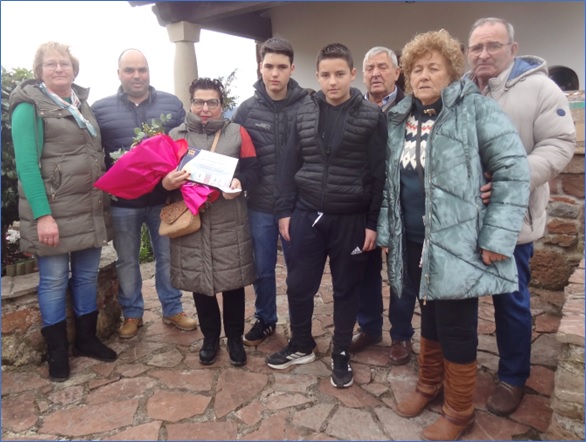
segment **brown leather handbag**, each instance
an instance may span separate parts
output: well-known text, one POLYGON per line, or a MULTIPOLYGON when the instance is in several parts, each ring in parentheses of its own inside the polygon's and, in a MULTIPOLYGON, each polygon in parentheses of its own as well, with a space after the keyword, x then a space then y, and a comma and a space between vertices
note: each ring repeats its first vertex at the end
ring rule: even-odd
POLYGON ((185 202, 183 200, 166 205, 162 209, 160 215, 161 222, 159 229, 159 234, 163 236, 174 238, 187 235, 200 229, 201 225, 201 219, 199 213, 195 215, 189 210, 185 202))

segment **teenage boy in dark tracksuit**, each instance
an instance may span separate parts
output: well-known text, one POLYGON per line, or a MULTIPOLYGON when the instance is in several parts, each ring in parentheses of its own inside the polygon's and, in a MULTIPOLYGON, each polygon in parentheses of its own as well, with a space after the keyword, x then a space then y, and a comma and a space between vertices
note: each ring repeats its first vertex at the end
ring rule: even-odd
POLYGON ((334 292, 334 326, 331 382, 336 387, 349 387, 354 381, 347 351, 350 344, 358 306, 359 289, 366 262, 366 252, 375 249, 377 221, 382 199, 387 131, 386 119, 377 106, 365 100, 359 90, 350 86, 356 75, 350 50, 342 44, 330 44, 322 49, 317 58, 317 78, 322 90, 299 109, 285 150, 278 161, 276 211, 281 235, 290 242, 287 283, 291 338, 286 347, 267 357, 267 364, 272 368, 281 369, 297 364, 305 364, 315 360, 314 348, 316 344, 311 333, 314 294, 318 291, 326 261, 329 256, 334 292))

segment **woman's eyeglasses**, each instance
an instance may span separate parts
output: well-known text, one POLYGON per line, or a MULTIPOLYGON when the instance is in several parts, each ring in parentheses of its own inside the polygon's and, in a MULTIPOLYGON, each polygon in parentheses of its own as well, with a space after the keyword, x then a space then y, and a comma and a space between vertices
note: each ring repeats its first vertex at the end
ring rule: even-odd
POLYGON ((52 71, 56 70, 59 65, 61 67, 61 69, 66 70, 72 67, 72 65, 70 62, 62 61, 60 62, 48 62, 43 64, 44 68, 50 71, 52 71))
POLYGON ((192 105, 195 110, 201 110, 207 103, 207 106, 209 110, 213 110, 217 108, 221 102, 217 99, 204 100, 200 99, 192 99, 191 102, 192 105))

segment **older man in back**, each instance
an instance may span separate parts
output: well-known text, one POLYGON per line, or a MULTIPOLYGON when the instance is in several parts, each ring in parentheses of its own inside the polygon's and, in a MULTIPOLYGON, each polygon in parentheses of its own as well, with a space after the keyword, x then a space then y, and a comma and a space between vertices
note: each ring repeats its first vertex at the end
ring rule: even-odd
POLYGON ((545 60, 534 56, 517 56, 518 46, 514 39, 514 27, 505 20, 497 18, 481 18, 473 24, 469 37, 467 55, 471 71, 466 75, 477 84, 483 94, 495 99, 512 120, 521 138, 527 153, 530 167, 531 193, 527 215, 514 252, 519 276, 519 289, 515 292, 493 296, 497 343, 500 357, 498 371, 499 384, 487 401, 487 409, 496 415, 508 415, 518 407, 524 394, 524 385, 530 374, 530 363, 532 322, 529 287, 530 277, 530 260, 533 254, 533 242, 543 236, 546 223, 546 208, 549 198, 548 182, 562 171, 572 158, 575 147, 575 130, 566 97, 556 84, 549 78, 545 60))
MULTIPOLYGON (((378 248, 368 253, 368 261, 361 289, 359 309, 357 319, 360 329, 353 337, 350 351, 358 351, 369 345, 376 344, 382 340, 383 307, 382 294, 382 259, 381 250, 378 248)), ((370 49, 365 55, 363 62, 363 77, 367 91, 365 98, 379 106, 385 115, 390 108, 403 99, 404 93, 396 84, 400 74, 397 57, 393 50, 378 45, 370 49)), ((409 362, 411 355, 411 338, 413 334, 411 323, 415 304, 416 292, 403 294, 400 298, 396 293, 391 293, 389 316, 391 327, 390 333, 392 342, 389 357, 391 365, 402 365, 409 362)))
MULTIPOLYGON (((184 314, 181 301, 182 292, 171 285, 170 278, 170 239, 159 235, 160 213, 168 193, 159 183, 151 193, 132 200, 118 198, 112 201, 111 211, 114 227, 114 246, 118 256, 116 268, 120 285, 119 300, 124 316, 124 322, 118 332, 120 337, 125 339, 134 337, 143 323, 144 302, 142 292, 142 281, 139 264, 139 254, 141 239, 141 227, 144 222, 148 228, 156 262, 155 287, 162 306, 163 322, 183 330, 193 330, 197 327, 196 321, 184 314)), ((107 154, 107 167, 113 165, 109 154, 122 148, 130 149, 134 135, 134 129, 154 119, 159 119, 162 114, 171 114, 171 118, 165 125, 166 132, 182 123, 185 118, 185 111, 180 100, 174 95, 156 90, 151 86, 148 63, 143 53, 135 49, 127 49, 120 55, 118 73, 121 84, 117 94, 96 101, 92 107, 101 131, 104 148, 107 154)))

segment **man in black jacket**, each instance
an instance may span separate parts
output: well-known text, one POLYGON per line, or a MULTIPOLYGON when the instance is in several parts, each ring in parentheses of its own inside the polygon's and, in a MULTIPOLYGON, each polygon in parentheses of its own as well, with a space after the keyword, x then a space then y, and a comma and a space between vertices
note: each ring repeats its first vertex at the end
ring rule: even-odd
MULTIPOLYGON (((254 84, 255 94, 241 104, 233 117, 233 121, 243 126, 251 136, 261 167, 261 180, 257 185, 248 190, 247 195, 248 209, 257 279, 254 284, 255 294, 255 312, 256 322, 244 337, 244 344, 248 346, 256 346, 274 333, 277 321, 275 265, 277 260, 278 222, 274 213, 274 192, 277 161, 287 141, 288 128, 294 124, 294 118, 301 104, 308 99, 306 91, 290 78, 295 68, 293 63, 294 51, 289 41, 279 37, 273 37, 263 43, 260 50, 261 60, 259 69, 262 77, 254 84)), ((288 255, 288 243, 281 236, 281 242, 286 262, 288 255)))
POLYGON ((299 110, 286 147, 278 162, 276 211, 281 235, 290 242, 287 283, 291 336, 289 343, 285 348, 267 357, 267 363, 271 368, 283 369, 295 364, 305 364, 315 360, 314 348, 316 344, 312 336, 313 297, 318 291, 327 257, 329 259, 334 291, 334 324, 331 384, 342 389, 353 384, 353 377, 347 352, 350 345, 358 307, 359 289, 367 260, 367 253, 375 248, 377 222, 382 200, 387 136, 386 119, 378 107, 364 99, 360 91, 350 87, 356 73, 350 51, 345 45, 335 43, 322 48, 317 59, 317 77, 322 90, 314 95, 299 110))
MULTIPOLYGON (((360 294, 360 301, 357 319, 360 329, 353 337, 349 351, 359 351, 367 346, 381 342, 382 338, 383 311, 382 290, 382 258, 380 249, 368 253, 368 261, 360 294)), ((396 83, 400 75, 400 71, 396 54, 392 50, 385 47, 378 46, 372 48, 366 53, 363 63, 363 73, 364 81, 367 91, 365 98, 379 106, 385 115, 396 104, 404 98, 404 93, 396 83)), ((392 342, 389 355, 389 360, 392 365, 402 365, 408 363, 411 357, 411 339, 414 333, 411 323, 415 305, 416 293, 403 293, 401 297, 392 292, 389 308, 390 332, 392 342)))
MULTIPOLYGON (((111 211, 114 228, 114 246, 118 256, 116 268, 120 286, 119 300, 124 316, 124 322, 118 332, 121 338, 133 338, 143 324, 144 302, 142 292, 142 281, 139 264, 139 254, 141 239, 141 229, 143 222, 147 225, 156 261, 155 286, 162 305, 164 323, 176 326, 182 330, 194 330, 197 326, 195 320, 186 316, 181 303, 181 291, 172 286, 170 280, 170 250, 169 237, 159 236, 160 213, 168 194, 159 183, 151 193, 132 200, 118 198, 112 200, 111 211)), ((96 101, 92 108, 100 127, 104 149, 107 154, 107 165, 111 167, 112 161, 109 154, 122 148, 128 150, 135 135, 134 129, 154 119, 160 119, 161 115, 171 114, 171 119, 165 125, 166 132, 182 123, 185 118, 185 111, 181 102, 176 96, 156 90, 150 86, 149 67, 145 56, 137 49, 127 49, 120 55, 118 74, 121 84, 117 94, 96 101)))

